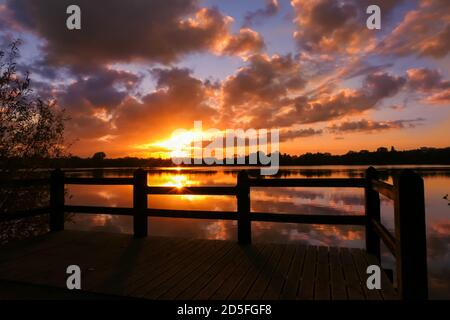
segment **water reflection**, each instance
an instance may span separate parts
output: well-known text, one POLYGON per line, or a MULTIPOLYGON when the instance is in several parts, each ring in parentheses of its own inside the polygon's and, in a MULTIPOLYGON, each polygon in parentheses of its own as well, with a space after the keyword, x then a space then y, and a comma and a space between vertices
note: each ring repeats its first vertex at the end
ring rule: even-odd
MULTIPOLYGON (((425 178, 427 221, 427 236, 429 267, 430 296, 434 298, 450 298, 450 208, 441 197, 450 192, 450 168, 442 166, 420 166, 414 169, 425 178)), ((251 194, 251 203, 252 211, 265 212, 307 214, 342 214, 359 215, 364 214, 364 194, 362 189, 318 188, 253 188, 251 194)), ((340 226, 305 225, 278 223, 253 222, 252 227, 254 242, 294 242, 317 245, 360 247, 364 247, 364 229, 360 227, 340 226)), ((149 234, 159 236, 236 240, 236 222, 232 221, 153 218, 149 220, 149 234)), ((172 186, 176 188, 198 185, 235 185, 239 168, 200 168, 190 169, 163 168, 149 170, 148 179, 150 186, 172 186)), ((149 208, 205 210, 212 211, 236 211, 236 199, 232 196, 158 195, 152 195, 147 198, 149 208)), ((70 204, 128 207, 132 206, 132 186, 70 186, 69 190, 71 197, 66 201, 70 204)), ((82 230, 96 230, 127 233, 132 233, 132 218, 106 215, 75 215, 67 228, 82 230)), ((278 176, 291 178, 338 177, 346 178, 363 177, 366 167, 327 166, 329 167, 289 167, 280 171, 278 176)), ((132 177, 133 169, 106 169, 104 170, 78 170, 67 173, 72 176, 119 177, 132 177)), ((391 231, 394 227, 393 203, 382 196, 381 201, 382 221, 391 231)), ((382 179, 392 181, 392 175, 398 173, 405 166, 385 167, 378 167, 382 179)), ((385 248, 382 253, 384 267, 394 268, 394 259, 385 248)), ((260 171, 255 169, 249 173, 256 176, 260 171)))

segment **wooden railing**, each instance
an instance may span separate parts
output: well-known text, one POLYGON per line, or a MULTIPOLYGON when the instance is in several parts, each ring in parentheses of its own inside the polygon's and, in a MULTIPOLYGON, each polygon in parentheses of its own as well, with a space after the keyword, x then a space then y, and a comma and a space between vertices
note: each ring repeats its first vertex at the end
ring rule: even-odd
MULTIPOLYGON (((147 172, 141 169, 136 170, 132 178, 87 178, 65 177, 63 172, 57 169, 52 172, 50 180, 38 179, 32 180, 33 184, 50 183, 50 207, 0 216, 0 222, 29 217, 49 213, 49 225, 52 232, 64 230, 64 217, 66 212, 88 214, 104 214, 132 216, 134 236, 138 238, 147 236, 148 217, 237 220, 238 243, 245 245, 251 244, 251 221, 314 224, 352 225, 365 226, 366 250, 381 261, 380 239, 396 258, 397 286, 400 296, 405 299, 426 299, 428 295, 425 222, 424 187, 422 178, 411 170, 404 170, 400 175, 395 177, 393 185, 379 180, 377 171, 371 166, 366 172, 366 178, 268 179, 250 178, 245 171, 239 172, 236 186, 196 186, 179 188, 166 186, 148 186, 147 172), (254 187, 320 187, 365 188, 365 215, 331 215, 285 214, 251 211, 250 190, 254 187), (66 205, 64 199, 65 185, 133 185, 133 208, 66 205), (147 195, 212 195, 235 196, 237 200, 237 211, 228 212, 224 211, 217 212, 190 210, 173 210, 148 208, 147 195), (380 205, 380 194, 394 201, 395 215, 395 236, 381 223, 380 205)), ((3 181, 1 185, 18 186, 30 185, 23 181, 3 181)))
POLYGON ((427 299, 428 295, 427 261, 424 186, 423 179, 416 173, 411 170, 404 170, 398 175, 394 177, 394 184, 392 185, 379 180, 378 172, 372 167, 366 171, 366 183, 365 194, 367 225, 366 230, 366 248, 368 252, 374 255, 380 260, 380 238, 396 259, 396 268, 397 286, 400 296, 405 299, 427 299), (391 234, 381 222, 380 215, 380 193, 394 202, 394 213, 395 235, 391 234))

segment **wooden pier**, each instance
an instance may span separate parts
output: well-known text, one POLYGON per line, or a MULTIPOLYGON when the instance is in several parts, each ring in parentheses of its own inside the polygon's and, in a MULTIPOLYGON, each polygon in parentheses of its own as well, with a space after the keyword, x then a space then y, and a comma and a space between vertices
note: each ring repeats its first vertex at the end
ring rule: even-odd
POLYGON ((15 186, 46 183, 51 183, 50 207, 0 216, 0 221, 25 218, 36 215, 49 214, 50 233, 34 238, 0 247, 0 298, 115 298, 119 297, 161 299, 230 299, 234 300, 283 299, 353 300, 366 299, 427 299, 427 276, 423 179, 408 169, 396 178, 393 185, 380 181, 376 169, 369 168, 364 179, 271 179, 251 178, 244 172, 239 173, 236 186, 190 187, 180 188, 147 186, 147 172, 138 169, 132 178, 66 178, 60 169, 53 172, 50 181, 3 181, 2 185, 15 186), (366 215, 312 215, 251 212, 250 191, 251 187, 338 187, 365 188, 366 215), (251 221, 264 221, 315 224, 340 224, 366 226, 366 249, 332 248, 288 244, 252 243, 251 221), (147 237, 147 218, 158 217, 237 220, 238 226, 238 242, 211 240, 147 237), (79 206, 69 206, 64 204, 64 189, 66 184, 133 185, 133 208, 122 208, 79 206), (147 207, 147 194, 183 194, 236 195, 237 212, 213 212, 153 209, 147 207), (134 235, 87 232, 64 231, 64 216, 67 212, 83 214, 97 214, 128 215, 133 217, 134 235), (380 239, 396 258, 396 282, 392 283, 383 271, 381 290, 368 290, 366 284, 368 265, 380 265, 380 239), (395 209, 395 234, 391 234, 380 222, 380 194, 393 200, 395 209), (66 290, 66 267, 73 263, 82 268, 82 292, 66 290))
MULTIPOLYGON (((376 263, 376 259, 360 249, 334 248, 285 244, 258 244, 243 246, 231 241, 151 237, 136 239, 129 235, 96 232, 64 231, 41 236, 32 241, 5 246, 0 252, 0 298, 58 298, 66 286, 66 267, 72 263, 81 267, 82 290, 90 297, 108 297, 123 296, 136 298, 161 299, 241 300, 280 299, 339 299, 396 299, 397 295, 386 275, 382 276, 382 290, 369 291, 366 286, 366 269, 369 264, 376 263)), ((70 297, 66 291, 64 298, 70 297)))

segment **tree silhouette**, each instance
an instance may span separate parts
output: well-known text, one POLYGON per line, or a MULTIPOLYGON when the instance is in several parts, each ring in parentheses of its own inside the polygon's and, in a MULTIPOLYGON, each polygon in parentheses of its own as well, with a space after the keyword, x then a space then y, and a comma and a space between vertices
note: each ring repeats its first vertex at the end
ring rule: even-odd
POLYGON ((99 152, 95 153, 92 157, 92 159, 95 161, 101 161, 105 159, 106 158, 106 154, 103 152, 99 152))
MULTIPOLYGON (((24 73, 19 72, 17 66, 20 41, 16 40, 10 45, 8 49, 0 52, 0 178, 27 178, 36 175, 36 169, 42 159, 48 159, 61 156, 63 152, 64 112, 57 107, 55 102, 45 101, 33 92, 30 86, 31 81, 28 72, 24 73)), ((48 202, 48 189, 44 187, 36 187, 30 186, 18 189, 1 186, 0 191, 0 213, 13 212, 40 206, 48 202)), ((24 228, 16 223, 6 223, 0 227, 0 243, 11 234, 15 236, 24 233, 33 234, 45 224, 40 224, 24 228)))

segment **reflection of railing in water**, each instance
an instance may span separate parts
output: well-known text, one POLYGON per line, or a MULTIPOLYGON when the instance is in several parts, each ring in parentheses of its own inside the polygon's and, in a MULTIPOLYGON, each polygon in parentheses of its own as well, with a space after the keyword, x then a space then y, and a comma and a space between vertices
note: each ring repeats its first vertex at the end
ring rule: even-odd
POLYGON ((148 232, 147 217, 237 220, 238 243, 245 245, 251 243, 251 221, 314 224, 350 225, 366 226, 366 250, 380 261, 380 238, 396 259, 397 285, 400 296, 405 299, 427 299, 427 272, 425 222, 424 188, 422 178, 411 170, 405 170, 394 178, 394 185, 380 181, 378 171, 371 167, 366 172, 366 178, 344 178, 288 179, 282 178, 272 179, 250 178, 245 171, 239 173, 236 186, 198 186, 188 187, 148 186, 146 170, 135 170, 133 178, 87 178, 65 177, 63 172, 57 169, 52 172, 50 180, 44 179, 4 181, 0 184, 15 187, 45 184, 50 183, 50 207, 23 212, 10 213, 0 216, 0 221, 16 220, 49 213, 50 231, 64 231, 64 213, 69 213, 124 215, 133 217, 134 237, 146 237, 148 232), (253 187, 340 187, 365 189, 365 215, 320 215, 282 214, 250 211, 250 189, 253 187), (65 205, 64 198, 64 185, 133 185, 133 208, 65 205), (206 211, 154 209, 147 207, 147 195, 210 195, 237 196, 237 212, 212 212, 206 211), (395 235, 391 234, 381 222, 380 213, 380 194, 394 201, 395 213, 395 235))

